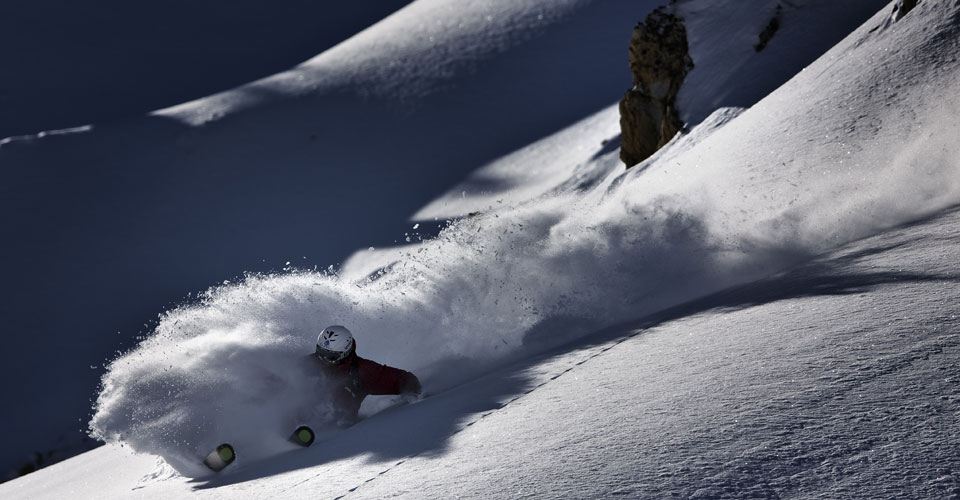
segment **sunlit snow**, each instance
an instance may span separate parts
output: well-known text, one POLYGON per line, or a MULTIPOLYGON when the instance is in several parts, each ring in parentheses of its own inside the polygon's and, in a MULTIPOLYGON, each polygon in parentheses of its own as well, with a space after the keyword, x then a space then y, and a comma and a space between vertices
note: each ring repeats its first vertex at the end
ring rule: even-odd
MULTIPOLYGON (((747 43, 777 2, 751 11, 738 2, 725 2, 742 17, 700 1, 681 2, 696 67, 679 100, 692 128, 640 165, 625 171, 618 159, 616 97, 558 131, 481 165, 410 215, 403 244, 374 246, 362 241, 342 266, 257 275, 209 289, 198 300, 166 311, 147 339, 109 364, 89 428, 109 446, 0 487, 21 497, 73 489, 107 498, 191 495, 300 498, 526 498, 850 496, 925 497, 956 494, 957 380, 955 233, 960 192, 960 100, 957 87, 960 15, 953 2, 928 0, 895 24, 887 4, 848 2, 843 13, 877 12, 859 28, 832 18, 822 29, 849 35, 805 68, 795 66, 812 49, 799 37, 831 9, 830 2, 790 2, 781 46, 757 57, 747 43), (380 413, 305 450, 292 450, 284 438, 300 422, 322 427, 328 420, 318 376, 307 362, 318 329, 329 324, 350 325, 361 355, 418 373, 430 398, 402 408, 372 400, 365 414, 380 413), (213 478, 198 460, 221 441, 238 448, 238 465, 213 478), (96 492, 88 470, 112 479, 110 489, 96 492), (437 235, 418 233, 420 225, 442 227, 437 235), (751 80, 756 71, 785 75, 751 80), (717 50, 722 39, 737 49, 717 50)), ((282 117, 288 96, 322 94, 350 87, 375 100, 391 94, 403 106, 454 82, 480 60, 505 51, 553 24, 573 23, 590 2, 454 2, 422 0, 287 73, 156 113, 192 126, 239 123, 264 108, 282 117)))

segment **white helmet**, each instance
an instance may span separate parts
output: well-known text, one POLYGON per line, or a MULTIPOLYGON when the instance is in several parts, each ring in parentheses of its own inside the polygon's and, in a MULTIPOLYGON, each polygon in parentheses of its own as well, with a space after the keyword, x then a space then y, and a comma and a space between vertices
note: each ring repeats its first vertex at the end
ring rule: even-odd
POLYGON ((353 351, 355 347, 355 342, 351 333, 348 329, 340 325, 332 325, 324 329, 318 337, 316 349, 316 354, 319 359, 332 364, 338 363, 350 355, 353 351))

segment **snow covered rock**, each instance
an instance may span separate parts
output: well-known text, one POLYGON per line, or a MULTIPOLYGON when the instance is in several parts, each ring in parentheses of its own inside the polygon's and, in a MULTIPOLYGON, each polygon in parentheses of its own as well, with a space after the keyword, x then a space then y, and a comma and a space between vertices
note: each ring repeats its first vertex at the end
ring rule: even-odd
POLYGON ((660 7, 647 16, 645 21, 636 25, 630 44, 630 66, 634 87, 626 92, 620 104, 622 139, 621 158, 628 168, 644 160, 668 142, 683 126, 674 105, 675 98, 686 75, 693 68, 693 62, 689 55, 686 30, 682 20, 665 7, 660 7))

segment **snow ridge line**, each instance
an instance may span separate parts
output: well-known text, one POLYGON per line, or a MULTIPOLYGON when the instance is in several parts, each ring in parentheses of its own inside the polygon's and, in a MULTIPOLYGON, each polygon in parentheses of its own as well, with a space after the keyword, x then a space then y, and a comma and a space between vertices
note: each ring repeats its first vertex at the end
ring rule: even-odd
MULTIPOLYGON (((637 336, 646 329, 641 328, 617 340, 613 341, 558 373, 501 404, 494 409, 483 413, 457 430, 450 434, 451 438, 487 417, 554 381, 566 374, 609 351, 621 344, 637 336)), ((399 461, 365 480, 333 499, 334 500, 341 500, 365 485, 395 469, 409 460, 424 453, 420 452, 399 461)), ((280 492, 284 493, 318 477, 318 475, 305 479, 280 492)))

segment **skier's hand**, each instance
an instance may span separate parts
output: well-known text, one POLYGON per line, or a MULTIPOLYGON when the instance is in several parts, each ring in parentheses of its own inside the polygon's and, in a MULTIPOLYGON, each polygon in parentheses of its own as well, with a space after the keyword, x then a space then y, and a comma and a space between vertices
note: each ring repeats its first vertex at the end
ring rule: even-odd
POLYGON ((418 394, 422 393, 422 387, 420 382, 418 378, 414 375, 411 372, 405 384, 404 393, 414 394, 418 394))

